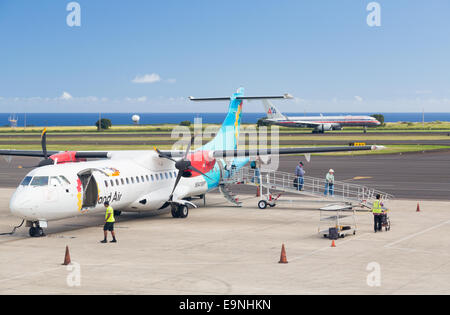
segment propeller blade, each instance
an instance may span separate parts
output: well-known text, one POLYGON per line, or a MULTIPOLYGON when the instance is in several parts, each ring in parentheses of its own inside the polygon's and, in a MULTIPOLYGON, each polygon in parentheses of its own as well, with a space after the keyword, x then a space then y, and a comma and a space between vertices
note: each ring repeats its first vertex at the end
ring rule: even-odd
POLYGON ((191 147, 192 143, 193 143, 195 138, 194 137, 193 135, 191 138, 191 141, 189 142, 184 156, 183 159, 186 159, 191 147))
POLYGON ((46 159, 48 158, 46 144, 46 138, 47 128, 44 128, 43 132, 42 130, 41 139, 41 145, 45 160, 46 159))
POLYGON ((172 201, 173 195, 174 192, 182 176, 183 171, 179 171, 177 175, 177 177, 172 191, 169 198, 169 201, 172 201))
POLYGON ((207 175, 201 171, 191 165, 187 168, 198 173, 206 177, 211 180, 213 179, 211 178, 207 175))

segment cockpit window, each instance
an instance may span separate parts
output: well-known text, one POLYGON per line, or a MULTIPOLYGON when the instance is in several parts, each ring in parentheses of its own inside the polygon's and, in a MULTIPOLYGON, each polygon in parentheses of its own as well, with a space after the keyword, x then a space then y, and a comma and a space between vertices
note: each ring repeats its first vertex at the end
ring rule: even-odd
POLYGON ((32 177, 30 176, 26 176, 22 181, 20 185, 24 186, 28 186, 32 179, 32 177))
POLYGON ((49 177, 47 176, 36 176, 32 178, 31 186, 46 186, 48 185, 49 177))
POLYGON ((67 184, 70 185, 70 183, 68 179, 64 176, 60 175, 59 177, 60 177, 63 183, 63 184, 67 184))
POLYGON ((61 180, 57 177, 52 176, 51 178, 50 176, 50 185, 53 186, 61 186, 61 180))

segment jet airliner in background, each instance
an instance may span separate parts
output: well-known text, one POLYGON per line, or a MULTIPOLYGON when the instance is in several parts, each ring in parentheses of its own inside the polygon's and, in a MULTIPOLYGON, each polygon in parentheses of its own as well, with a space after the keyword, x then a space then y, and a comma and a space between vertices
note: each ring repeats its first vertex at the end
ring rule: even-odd
POLYGON ((373 117, 369 116, 354 116, 350 115, 328 116, 306 116, 290 117, 283 115, 268 99, 262 100, 267 116, 264 120, 269 123, 284 126, 310 128, 314 128, 312 132, 315 133, 324 133, 325 131, 336 130, 341 130, 345 127, 364 127, 365 132, 367 127, 379 126, 380 122, 373 117))
POLYGON ((189 98, 193 101, 229 101, 229 108, 223 124, 212 141, 191 152, 189 143, 184 152, 176 151, 161 151, 157 149, 134 151, 47 151, 45 129, 41 138, 42 151, 14 150, 0 150, 0 155, 38 157, 43 158, 36 167, 27 174, 14 193, 10 201, 10 209, 12 214, 26 221, 30 236, 44 236, 43 228, 47 227, 48 221, 56 220, 104 211, 103 202, 108 201, 117 211, 140 212, 162 209, 170 207, 174 218, 186 218, 188 214, 188 206, 197 207, 188 200, 193 197, 203 196, 208 192, 217 188, 222 180, 232 176, 233 170, 238 170, 249 162, 249 158, 257 155, 290 154, 306 154, 318 152, 330 152, 372 150, 382 148, 376 146, 342 147, 308 147, 268 149, 263 152, 237 148, 244 100, 279 99, 289 98, 287 94, 282 96, 245 97, 241 88, 230 97, 208 98, 189 98), (91 158, 98 159, 93 161, 86 161, 91 158))

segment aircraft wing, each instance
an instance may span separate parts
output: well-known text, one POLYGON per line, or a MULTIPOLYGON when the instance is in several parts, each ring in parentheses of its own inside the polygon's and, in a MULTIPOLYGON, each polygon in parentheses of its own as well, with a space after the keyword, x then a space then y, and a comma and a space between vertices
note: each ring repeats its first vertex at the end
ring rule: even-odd
MULTIPOLYGON (((278 155, 297 154, 322 153, 331 152, 363 151, 374 150, 380 150, 386 148, 383 146, 379 146, 373 145, 371 146, 338 146, 330 147, 332 146, 322 147, 304 147, 290 148, 268 149, 261 149, 231 150, 216 150, 211 152, 210 154, 213 158, 236 157, 255 157, 258 155, 262 156, 280 154, 278 155)), ((184 152, 180 151, 166 151, 162 150, 161 152, 168 156, 175 158, 184 156, 184 152)))
MULTIPOLYGON (((0 155, 12 156, 35 157, 45 157, 45 155, 43 151, 33 150, 0 150, 0 155)), ((108 158, 109 156, 108 152, 92 151, 76 151, 75 156, 77 158, 108 158)), ((51 156, 57 154, 65 152, 63 151, 47 151, 47 156, 51 156)))
POLYGON ((213 157, 218 158, 229 157, 250 157, 259 155, 263 156, 268 155, 280 154, 278 155, 296 154, 321 153, 332 152, 362 151, 373 150, 380 150, 386 148, 383 146, 374 146, 349 146, 327 147, 306 147, 290 148, 268 149, 263 149, 255 150, 257 149, 243 150, 227 150, 225 151, 217 150, 213 152, 213 157))

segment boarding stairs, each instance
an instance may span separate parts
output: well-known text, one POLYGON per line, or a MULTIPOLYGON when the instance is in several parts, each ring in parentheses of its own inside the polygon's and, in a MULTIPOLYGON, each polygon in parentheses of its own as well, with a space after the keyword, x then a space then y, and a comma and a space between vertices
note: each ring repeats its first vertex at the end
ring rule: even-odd
POLYGON ((324 201, 328 201, 331 203, 344 203, 349 205, 365 207, 371 208, 377 194, 381 195, 381 201, 385 202, 393 198, 392 195, 361 185, 340 181, 335 181, 333 190, 335 195, 329 196, 328 191, 325 195, 326 179, 303 176, 303 189, 299 191, 294 185, 294 180, 298 177, 293 174, 279 171, 261 171, 259 176, 255 176, 255 170, 248 167, 244 167, 233 172, 232 176, 222 180, 220 185, 228 187, 233 184, 261 185, 261 194, 264 187, 267 191, 274 190, 287 193, 318 198, 324 201))
POLYGON ((227 201, 236 206, 240 207, 242 206, 242 202, 240 202, 238 198, 231 190, 231 188, 229 184, 224 183, 220 183, 218 188, 227 201))

